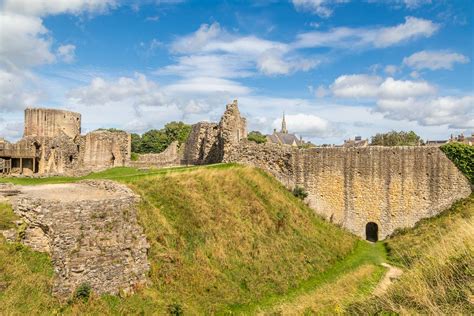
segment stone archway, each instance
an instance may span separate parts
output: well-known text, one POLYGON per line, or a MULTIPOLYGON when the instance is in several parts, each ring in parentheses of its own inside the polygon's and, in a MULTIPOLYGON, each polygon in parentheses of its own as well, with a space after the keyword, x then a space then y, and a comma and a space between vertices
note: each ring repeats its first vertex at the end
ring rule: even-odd
POLYGON ((366 240, 373 242, 379 241, 378 240, 378 226, 376 223, 372 222, 368 222, 366 225, 366 240))

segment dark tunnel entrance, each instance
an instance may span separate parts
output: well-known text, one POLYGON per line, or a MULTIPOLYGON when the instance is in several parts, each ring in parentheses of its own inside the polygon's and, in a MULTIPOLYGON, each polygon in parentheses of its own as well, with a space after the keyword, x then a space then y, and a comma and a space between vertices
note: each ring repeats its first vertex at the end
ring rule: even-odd
POLYGON ((378 240, 378 226, 377 224, 373 222, 370 222, 366 224, 366 240, 373 242, 379 241, 378 240))

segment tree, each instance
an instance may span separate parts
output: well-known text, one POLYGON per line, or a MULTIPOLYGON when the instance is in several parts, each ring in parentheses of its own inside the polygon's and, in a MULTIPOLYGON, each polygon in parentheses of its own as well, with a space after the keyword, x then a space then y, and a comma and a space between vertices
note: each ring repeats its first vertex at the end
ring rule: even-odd
POLYGON ((141 144, 141 137, 140 135, 136 133, 132 133, 131 136, 131 149, 132 153, 138 153, 140 152, 141 144))
POLYGON ((177 122, 173 121, 165 125, 164 131, 168 138, 170 142, 177 141, 181 144, 185 142, 186 142, 187 139, 190 133, 192 128, 191 125, 186 124, 182 122, 177 122))
POLYGON ((163 151, 174 141, 178 141, 179 145, 183 144, 187 139, 191 131, 192 127, 182 122, 171 122, 166 124, 164 128, 159 130, 154 129, 148 131, 141 136, 138 134, 131 134, 132 152, 137 153, 159 153, 163 151))
POLYGON ((399 132, 395 131, 391 131, 387 133, 378 133, 372 137, 371 141, 371 145, 386 146, 414 146, 422 144, 423 142, 419 136, 413 131, 408 132, 402 131, 399 132))
POLYGON ((253 131, 249 133, 247 137, 248 140, 253 141, 259 144, 264 143, 267 141, 266 136, 261 133, 257 131, 253 131))

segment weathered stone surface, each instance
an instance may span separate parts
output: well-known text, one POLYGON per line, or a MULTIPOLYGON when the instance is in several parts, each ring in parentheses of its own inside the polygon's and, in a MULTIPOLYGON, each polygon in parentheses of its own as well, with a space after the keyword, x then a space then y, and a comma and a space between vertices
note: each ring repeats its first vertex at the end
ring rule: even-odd
POLYGON ((21 242, 36 250, 50 253, 55 271, 53 294, 64 299, 70 297, 77 287, 83 284, 89 284, 96 293, 108 293, 117 294, 121 291, 130 292, 137 286, 146 282, 146 276, 149 269, 146 256, 148 245, 142 229, 138 224, 135 209, 138 197, 128 188, 111 181, 94 181, 90 180, 72 184, 64 184, 21 187, 21 193, 13 199, 13 207, 16 214, 26 223, 21 242))
POLYGON ((118 131, 97 130, 84 135, 80 135, 81 127, 80 114, 72 112, 52 109, 25 109, 25 129, 24 136, 18 143, 13 144, 0 140, 0 157, 9 163, 11 167, 8 173, 25 176, 42 175, 82 175, 89 172, 119 166, 127 166, 130 160, 131 150, 131 138, 129 133, 118 131))
POLYGON ((81 133, 81 115, 78 113, 62 110, 38 108, 29 108, 25 110, 25 117, 24 136, 47 137, 53 137, 66 135, 72 139, 81 133))
POLYGON ((193 125, 191 133, 186 143, 183 163, 189 165, 198 165, 223 162, 228 152, 242 140, 247 137, 246 123, 246 119, 241 116, 236 99, 234 102, 226 106, 226 110, 223 115, 219 123, 209 123, 201 122, 193 125))
POLYGON ((166 150, 160 153, 156 154, 140 154, 137 161, 130 161, 129 166, 139 168, 148 167, 157 167, 155 168, 164 167, 177 166, 181 164, 181 160, 183 159, 182 150, 179 148, 177 140, 168 146, 166 150))
POLYGON ((82 167, 94 170, 127 165, 130 160, 131 150, 131 137, 129 133, 118 131, 113 131, 98 130, 89 133, 84 136, 85 140, 81 152, 82 167))
POLYGON ((354 148, 322 148, 300 149, 270 144, 259 145, 244 140, 230 152, 225 162, 239 162, 255 166, 268 171, 288 187, 292 188, 297 185, 305 188, 309 194, 307 201, 316 212, 331 221, 341 225, 356 234, 365 238, 366 223, 373 222, 378 225, 380 240, 391 234, 398 228, 411 227, 421 219, 434 216, 448 207, 457 200, 468 196, 471 192, 470 183, 439 148, 427 147, 376 147, 354 148))

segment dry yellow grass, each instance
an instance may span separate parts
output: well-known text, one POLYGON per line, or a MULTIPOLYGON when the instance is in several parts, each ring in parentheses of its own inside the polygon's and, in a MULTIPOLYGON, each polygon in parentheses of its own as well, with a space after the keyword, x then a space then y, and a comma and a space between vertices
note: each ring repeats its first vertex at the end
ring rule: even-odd
POLYGON ((392 260, 408 268, 400 280, 392 285, 386 294, 381 297, 372 299, 363 303, 352 306, 348 311, 354 314, 373 314, 383 312, 394 312, 405 315, 418 314, 447 315, 474 315, 474 216, 474 198, 472 197, 459 202, 448 211, 436 218, 424 221, 412 230, 407 230, 387 241, 392 260))

